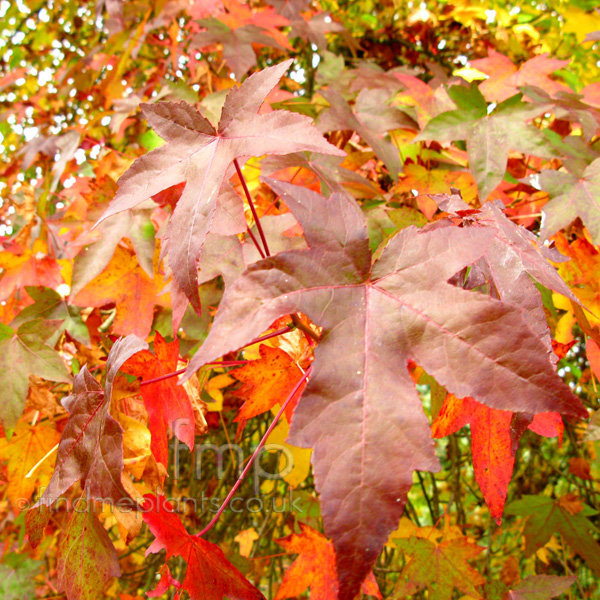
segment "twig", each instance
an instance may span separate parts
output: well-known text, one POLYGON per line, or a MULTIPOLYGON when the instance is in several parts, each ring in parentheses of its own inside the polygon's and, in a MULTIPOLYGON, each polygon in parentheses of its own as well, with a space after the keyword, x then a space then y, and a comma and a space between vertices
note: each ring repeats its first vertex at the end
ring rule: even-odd
POLYGON ((225 499, 221 506, 213 518, 203 530, 196 534, 196 537, 201 537, 206 533, 214 526, 243 481, 269 436, 277 424, 281 416, 296 393, 301 386, 307 379, 313 369, 310 366, 304 374, 296 384, 281 407, 276 416, 266 431, 243 471, 225 499))

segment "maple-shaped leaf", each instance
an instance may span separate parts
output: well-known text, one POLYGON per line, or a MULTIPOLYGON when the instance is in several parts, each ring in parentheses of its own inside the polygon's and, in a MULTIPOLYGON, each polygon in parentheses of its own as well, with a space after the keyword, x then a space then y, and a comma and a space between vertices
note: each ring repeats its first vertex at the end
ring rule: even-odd
MULTIPOLYGON (((178 384, 177 378, 167 378, 141 387, 141 393, 148 413, 152 452, 156 459, 166 467, 168 463, 168 436, 174 434, 192 450, 194 446, 194 412, 189 398, 184 388, 178 384)), ((160 334, 156 333, 154 344, 154 354, 148 350, 142 350, 134 355, 121 367, 121 371, 129 374, 141 376, 143 381, 157 378, 176 371, 179 357, 179 339, 168 344, 160 334)))
POLYGON ((289 443, 313 450, 313 470, 321 501, 326 532, 336 544, 341 600, 352 598, 399 520, 415 469, 434 470, 438 468, 425 415, 406 366, 409 359, 414 360, 451 392, 462 397, 470 395, 494 408, 534 413, 552 411, 584 417, 588 412, 556 373, 543 344, 532 332, 518 306, 449 285, 448 279, 480 258, 495 236, 492 228, 408 228, 395 235, 372 265, 365 220, 358 204, 345 196, 335 194, 328 200, 305 188, 268 180, 301 224, 310 249, 284 252, 250 266, 226 291, 209 335, 190 363, 186 377, 206 363, 244 346, 281 316, 301 311, 324 330, 315 354, 314 373, 294 412, 289 443))
POLYGON ((111 577, 119 577, 121 573, 117 558, 117 553, 107 533, 92 508, 87 506, 85 502, 77 502, 77 509, 73 512, 66 530, 61 540, 58 552, 57 565, 59 589, 65 592, 68 600, 95 600, 103 595, 104 586, 111 577))
POLYGON ((465 537, 460 537, 449 540, 442 541, 438 544, 427 539, 412 536, 408 539, 396 539, 395 542, 399 547, 409 558, 408 563, 401 572, 394 594, 394 598, 404 598, 422 589, 429 589, 429 599, 436 600, 451 600, 455 587, 471 597, 480 597, 477 587, 485 582, 484 577, 477 571, 469 565, 468 560, 476 558, 485 548, 472 543, 465 537))
POLYGON ((85 307, 101 307, 107 304, 116 303, 116 315, 112 325, 112 332, 121 335, 135 334, 142 338, 147 337, 151 330, 157 293, 165 286, 160 282, 157 273, 155 279, 151 279, 141 267, 135 254, 125 248, 118 246, 104 271, 89 283, 70 300, 74 305, 85 307))
MULTIPOLYGON (((287 353, 279 348, 274 348, 261 344, 259 348, 260 358, 249 362, 240 368, 229 373, 238 380, 243 382, 243 386, 234 392, 236 396, 245 400, 234 421, 246 420, 268 411, 277 404, 281 404, 288 397, 303 374, 299 367, 287 353)), ((298 390, 286 410, 287 422, 291 422, 292 412, 304 388, 304 383, 298 390)))
POLYGON ((122 498, 129 498, 121 482, 121 476, 123 468, 123 430, 109 412, 114 380, 121 365, 132 355, 147 348, 147 343, 134 336, 117 340, 111 349, 106 365, 106 376, 104 390, 85 367, 75 376, 72 394, 61 401, 69 413, 69 419, 62 434, 59 446, 55 469, 51 480, 37 504, 51 506, 59 496, 68 490, 76 481, 80 480, 88 498, 94 498, 103 501, 111 500, 116 503, 122 498))
POLYGON ((3 271, 0 281, 0 298, 5 299, 15 290, 28 286, 43 286, 51 288, 57 288, 63 281, 60 271, 60 266, 58 262, 47 254, 47 246, 42 240, 36 239, 31 249, 26 249, 19 246, 13 249, 0 251, 0 267, 3 271))
POLYGON ((5 552, 0 562, 0 597, 4 600, 28 600, 36 598, 36 583, 35 578, 39 573, 40 569, 43 565, 43 561, 30 559, 28 556, 14 552, 5 552))
MULTIPOLYGON (((304 523, 299 522, 300 534, 293 533, 286 537, 275 541, 289 552, 299 554, 298 558, 294 562, 286 571, 276 594, 275 600, 283 600, 287 598, 300 597, 310 586, 311 592, 311 598, 318 600, 337 600, 339 587, 336 569, 336 559, 333 544, 323 535, 304 523)), ((379 587, 371 571, 361 588, 364 593, 382 599, 379 587)))
POLYGON ((393 104, 397 106, 408 106, 415 107, 418 124, 423 129, 432 118, 453 108, 452 102, 444 86, 439 86, 435 89, 420 79, 412 75, 403 73, 393 73, 397 79, 406 89, 398 94, 395 98, 393 104))
MULTIPOLYGON (((124 238, 130 239, 135 251, 139 265, 150 278, 153 274, 153 258, 155 246, 154 230, 146 211, 140 211, 135 213, 130 212, 117 219, 113 219, 100 223, 95 230, 98 237, 97 241, 88 242, 75 257, 73 264, 73 272, 71 286, 71 293, 73 297, 104 270, 111 260, 120 241, 124 238)), ((106 205, 94 205, 87 212, 87 218, 92 220, 100 217, 106 205)))
POLYGON ((506 600, 549 600, 567 591, 573 584, 576 580, 576 576, 568 576, 564 577, 543 575, 534 575, 526 578, 513 586, 506 594, 506 600))
MULTIPOLYGON (((247 581, 241 573, 227 560, 219 547, 195 535, 189 535, 171 504, 162 496, 146 494, 142 506, 143 518, 156 538, 146 552, 148 554, 166 550, 166 561, 173 556, 181 556, 187 563, 185 578, 180 583, 181 589, 187 591, 192 600, 221 600, 225 597, 231 600, 264 600, 262 593, 247 581)), ((172 583, 177 580, 167 577, 166 581, 172 583)))
POLYGON ((268 0, 268 3, 276 9, 279 14, 286 18, 289 22, 290 30, 289 35, 290 39, 298 37, 302 39, 313 43, 321 50, 327 50, 327 40, 324 33, 331 32, 340 32, 345 30, 342 25, 332 20, 329 12, 319 12, 315 14, 310 13, 310 0, 268 0))
POLYGON ((392 177, 396 179, 401 168, 400 154, 397 148, 387 139, 381 135, 390 130, 402 127, 413 126, 412 120, 399 110, 393 107, 384 105, 386 98, 389 94, 384 90, 362 90, 357 98, 354 108, 349 105, 339 92, 331 89, 320 92, 330 104, 329 108, 320 113, 318 120, 318 127, 323 132, 342 130, 353 130, 369 145, 376 155, 387 167, 392 177))
POLYGON ((493 518, 500 524, 519 442, 522 435, 527 428, 540 431, 548 432, 550 437, 558 435, 562 436, 562 422, 556 413, 538 413, 535 417, 538 423, 533 426, 532 416, 494 409, 480 403, 469 397, 461 399, 448 395, 438 415, 432 425, 432 433, 435 438, 451 435, 467 424, 471 425, 471 444, 475 477, 493 518))
POLYGON ((10 325, 16 329, 25 323, 36 320, 53 320, 62 322, 60 326, 46 342, 53 345, 65 329, 75 339, 85 345, 90 346, 90 338, 88 329, 81 317, 79 309, 68 304, 65 299, 53 289, 42 287, 26 286, 25 289, 34 303, 24 308, 13 320, 10 325))
POLYGON ((268 154, 285 154, 304 150, 341 155, 345 154, 328 143, 314 127, 308 117, 284 111, 276 111, 259 115, 260 106, 291 64, 290 60, 252 75, 241 86, 230 91, 225 101, 218 126, 214 128, 197 110, 185 103, 162 102, 152 105, 142 105, 142 109, 150 124, 168 143, 138 159, 119 180, 119 190, 102 219, 137 205, 170 186, 186 181, 186 186, 169 221, 165 234, 163 250, 167 255, 175 282, 189 300, 196 311, 200 310, 197 280, 197 262, 207 234, 211 230, 223 185, 233 173, 233 160, 268 154))
MULTIPOLYGON (((542 245, 536 236, 523 227, 512 222, 503 212, 503 204, 499 201, 488 201, 476 212, 457 195, 440 194, 431 196, 442 210, 453 214, 449 219, 459 225, 495 228, 495 237, 483 256, 473 266, 464 285, 468 289, 487 284, 491 295, 504 301, 518 304, 525 312, 530 327, 546 345, 549 356, 555 360, 551 347, 551 339, 541 296, 534 284, 532 278, 544 286, 561 294, 573 302, 579 301, 550 262, 563 263, 567 258, 555 250, 542 245)), ((448 221, 438 221, 437 226, 448 225, 448 221)))
POLYGON ((595 244, 600 244, 600 159, 596 159, 588 166, 580 176, 562 171, 550 170, 543 170, 539 175, 539 186, 550 194, 551 199, 545 206, 543 210, 544 214, 540 236, 546 238, 571 224, 577 217, 581 219, 591 234, 592 240, 595 244))
POLYGON ((600 124, 600 113, 597 108, 585 102, 585 98, 582 95, 564 91, 557 93, 554 98, 547 92, 537 87, 525 86, 522 91, 527 95, 527 97, 535 102, 545 104, 551 104, 554 108, 554 112, 557 119, 566 120, 571 122, 580 124, 585 141, 589 143, 594 136, 600 124))
POLYGON ((549 106, 521 102, 520 95, 514 96, 497 105, 492 112, 488 114, 488 105, 483 96, 476 86, 468 88, 461 86, 454 86, 447 91, 458 108, 441 114, 431 120, 415 140, 435 140, 439 142, 466 140, 470 169, 477 184, 481 198, 483 202, 502 180, 506 172, 509 152, 513 150, 545 157, 553 157, 556 152, 540 130, 526 123, 526 121, 546 112, 549 106))
POLYGON ((23 503, 30 500, 37 485, 46 486, 52 474, 53 468, 53 461, 49 458, 37 465, 54 447, 58 443, 60 436, 56 429, 43 422, 37 423, 34 427, 22 421, 18 423, 10 442, 4 439, 0 439, 0 459, 8 461, 7 468, 8 483, 6 493, 15 513, 18 514, 23 508, 23 503), (32 476, 26 477, 34 466, 38 466, 32 476))
POLYGON ((470 65, 474 68, 489 76, 486 80, 479 84, 479 89, 489 102, 501 102, 518 93, 520 87, 527 85, 535 86, 553 95, 561 91, 567 92, 571 91, 567 86, 549 78, 549 75, 569 64, 567 60, 550 59, 546 53, 534 57, 528 60, 519 67, 513 64, 509 58, 489 48, 487 58, 470 61, 470 65))
POLYGON ((31 327, 31 323, 25 323, 16 330, 0 322, 0 368, 3 374, 0 380, 0 393, 2 400, 0 407, 0 418, 5 431, 10 433, 17 423, 23 411, 29 387, 29 376, 33 374, 51 381, 70 383, 71 379, 63 361, 60 355, 52 348, 46 344, 40 333, 50 335, 52 331, 61 322, 49 321, 50 327, 43 327, 44 331, 37 331, 31 327))
POLYGON ((598 530, 587 517, 596 513, 571 494, 555 500, 543 495, 535 496, 528 495, 509 504, 504 511, 508 514, 528 517, 523 531, 526 542, 525 552, 529 556, 547 544, 553 534, 559 533, 575 553, 579 555, 596 575, 600 575, 600 547, 591 532, 598 530))
MULTIPOLYGON (((354 197, 370 197, 382 193, 377 185, 355 172, 342 166, 340 156, 328 156, 305 152, 281 156, 268 157, 261 162, 261 175, 272 175, 277 171, 294 167, 306 169, 312 171, 319 179, 326 191, 325 196, 332 192, 353 193, 354 197)), ((284 180, 280 175, 273 178, 284 180)), ((294 177, 294 181, 298 182, 294 177)))
POLYGON ((256 63, 256 55, 253 44, 281 49, 285 49, 274 38, 269 35, 267 30, 254 24, 248 24, 235 28, 231 28, 221 20, 214 18, 199 20, 200 25, 207 29, 195 35, 191 43, 191 51, 204 49, 208 46, 218 43, 223 45, 223 59, 234 74, 238 82, 256 63))

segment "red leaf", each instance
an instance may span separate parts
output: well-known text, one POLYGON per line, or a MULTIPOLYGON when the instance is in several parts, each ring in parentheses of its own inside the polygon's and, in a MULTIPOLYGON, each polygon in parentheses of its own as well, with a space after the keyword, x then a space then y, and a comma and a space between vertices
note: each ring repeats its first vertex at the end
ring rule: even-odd
MULTIPOLYGON (((264 596, 255 587, 251 585, 237 569, 227 561, 223 553, 219 547, 197 536, 188 533, 169 502, 162 496, 146 494, 142 506, 143 518, 156 538, 146 552, 146 554, 159 552, 165 548, 167 560, 173 556, 182 556, 187 563, 187 571, 184 579, 180 584, 181 589, 189 593, 191 600, 222 600, 225 596, 231 600, 264 600, 264 596)), ((175 580, 169 580, 175 585, 175 580)))
MULTIPOLYGON (((177 376, 140 387, 149 418, 148 426, 151 433, 151 448, 156 460, 167 467, 168 461, 168 434, 173 433, 192 450, 194 446, 194 415, 192 405, 185 389, 179 385, 177 376)), ((148 350, 142 350, 130 358, 121 368, 123 372, 142 377, 142 381, 154 379, 176 371, 179 357, 179 339, 167 344, 160 334, 156 333, 154 344, 154 355, 148 350)))
POLYGON ((196 311, 200 310, 198 291, 197 262, 208 232, 212 230, 221 205, 231 190, 226 182, 232 173, 234 159, 267 154, 284 154, 306 150, 339 155, 345 154, 328 143, 317 131, 308 117, 280 110, 261 115, 257 114, 264 99, 291 65, 290 60, 252 75, 241 86, 230 91, 223 107, 220 121, 216 129, 193 107, 185 103, 161 102, 157 104, 143 104, 142 109, 152 127, 166 140, 167 144, 138 159, 119 180, 120 189, 100 221, 135 206, 163 190, 183 181, 188 182, 167 226, 163 248, 174 276, 174 283, 189 299, 196 311))
POLYGON ((412 358, 450 391, 461 397, 471 395, 493 408, 531 413, 557 411, 579 417, 588 416, 580 401, 558 377, 544 345, 528 326, 524 312, 518 306, 449 285, 446 281, 484 254, 495 236, 494 228, 426 227, 420 230, 410 226, 394 236, 372 266, 365 221, 358 204, 336 193, 328 200, 309 190, 270 180, 269 185, 279 194, 302 226, 310 249, 284 252, 250 266, 226 291, 209 335, 190 363, 188 375, 202 365, 239 348, 265 330, 277 317, 301 311, 324 330, 316 351, 313 376, 294 412, 289 443, 314 449, 313 466, 326 532, 335 541, 341 600, 353 598, 390 533, 398 524, 414 469, 435 471, 438 467, 421 404, 405 366, 412 358))
POLYGON ((552 437, 559 435, 562 440, 562 421, 558 413, 538 413, 532 422, 530 417, 488 407, 468 397, 461 399, 449 394, 432 426, 432 433, 435 438, 440 438, 454 433, 467 424, 471 424, 471 444, 475 477, 493 518, 500 525, 509 484, 512 476, 517 448, 521 437, 527 427, 541 435, 552 437))

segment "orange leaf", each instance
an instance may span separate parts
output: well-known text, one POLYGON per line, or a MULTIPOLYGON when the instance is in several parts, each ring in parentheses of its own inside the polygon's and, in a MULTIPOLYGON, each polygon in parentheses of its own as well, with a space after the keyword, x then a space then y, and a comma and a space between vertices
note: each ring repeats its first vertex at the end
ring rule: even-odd
POLYGON ((42 486, 47 485, 53 472, 56 455, 49 456, 40 464, 31 477, 26 478, 27 473, 45 457, 60 440, 60 435, 54 428, 42 423, 32 426, 21 421, 17 424, 14 434, 9 443, 5 440, 0 440, 0 459, 8 460, 7 471, 8 478, 7 495, 15 513, 18 514, 25 506, 26 501, 30 500, 38 482, 42 486))
POLYGON ((471 61, 471 66, 488 75, 490 77, 479 85, 479 89, 488 101, 495 102, 501 102, 519 92, 518 87, 528 85, 539 87, 552 95, 560 91, 571 91, 566 86, 548 77, 551 73, 566 66, 570 61, 550 59, 544 54, 531 58, 518 68, 510 59, 495 51, 490 48, 488 58, 471 61))
MULTIPOLYGON (((286 572, 274 600, 299 596, 310 587, 312 600, 337 600, 339 587, 336 566, 336 558, 333 544, 323 535, 300 521, 301 534, 293 534, 275 541, 290 552, 299 554, 299 556, 286 572)), ((382 599, 377 583, 371 571, 362 585, 362 592, 382 599)))
MULTIPOLYGON (((244 384, 240 389, 236 391, 235 395, 246 400, 235 419, 236 422, 248 419, 268 411, 277 404, 285 401, 303 374, 301 370, 286 352, 278 348, 274 348, 261 344, 259 348, 260 358, 252 361, 240 368, 229 373, 244 384)), ((305 386, 302 385, 286 409, 286 417, 290 423, 295 405, 305 386)))
POLYGON ((59 264, 47 254, 47 246, 40 240, 36 240, 31 250, 0 251, 0 268, 5 271, 0 282, 0 299, 5 299, 13 292, 26 286, 43 286, 55 289, 63 282, 60 272, 59 264))
POLYGON ((99 307, 112 303, 116 304, 116 316, 112 326, 112 332, 121 335, 134 334, 145 339, 150 332, 152 324, 156 294, 164 286, 154 280, 150 279, 139 264, 136 255, 123 247, 118 246, 111 260, 103 272, 94 279, 82 290, 75 297, 71 302, 77 306, 90 307, 99 307))

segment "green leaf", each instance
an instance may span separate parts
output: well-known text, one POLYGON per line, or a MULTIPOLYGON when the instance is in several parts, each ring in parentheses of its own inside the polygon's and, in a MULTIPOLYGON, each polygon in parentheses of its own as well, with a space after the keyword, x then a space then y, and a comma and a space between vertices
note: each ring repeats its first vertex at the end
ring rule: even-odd
POLYGON ((408 556, 409 560, 399 577, 397 586, 392 597, 399 600, 422 589, 429 590, 429 600, 451 600, 454 588, 458 588, 465 594, 475 597, 479 597, 476 587, 484 583, 484 578, 466 562, 482 552, 483 548, 468 541, 466 537, 457 538, 437 544, 427 539, 412 537, 408 539, 394 540, 401 550, 408 556))
POLYGON ((41 319, 62 321, 62 325, 54 330, 52 337, 47 341, 48 345, 54 345, 63 331, 67 330, 72 337, 84 345, 90 346, 89 332, 80 315, 80 310, 76 307, 70 305, 55 291, 49 288, 32 286, 26 286, 26 290, 35 303, 26 307, 15 317, 11 324, 14 328, 18 328, 27 322, 41 319))
POLYGON ((531 555, 544 546, 550 539, 553 534, 559 533, 576 554, 585 560, 590 569, 600 576, 600 547, 590 532, 598 530, 587 518, 597 512, 568 495, 556 500, 540 495, 538 496, 526 496, 521 499, 511 503, 505 510, 506 514, 524 516, 528 517, 524 530, 526 541, 526 554, 531 555))
POLYGON ((103 596, 103 590, 106 583, 111 577, 120 577, 120 571, 116 551, 108 535, 93 511, 85 507, 86 502, 79 502, 60 544, 57 565, 59 583, 61 588, 70 600, 95 600, 103 596))
POLYGON ((550 106, 546 104, 523 103, 519 94, 510 98, 498 105, 494 111, 488 114, 479 91, 474 87, 456 89, 456 86, 449 91, 459 110, 445 112, 432 119, 414 141, 431 140, 442 142, 465 140, 469 158, 470 169, 477 184, 481 200, 485 200, 502 180, 506 172, 509 152, 514 150, 539 156, 550 157, 558 155, 556 150, 540 130, 526 122, 531 119, 544 113, 550 106))
POLYGON ((27 332, 27 327, 22 327, 17 331, 6 325, 0 323, 0 369, 3 375, 0 379, 0 396, 2 400, 0 407, 0 419, 7 434, 11 434, 23 411, 29 387, 29 375, 33 374, 52 381, 69 383, 71 379, 63 361, 59 354, 45 343, 39 335, 27 332))
POLYGON ((35 587, 34 577, 38 574, 43 562, 38 560, 33 560, 26 556, 10 552, 4 555, 0 567, 0 597, 4 600, 28 600, 35 597, 35 587))

